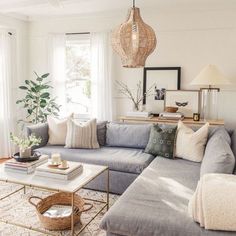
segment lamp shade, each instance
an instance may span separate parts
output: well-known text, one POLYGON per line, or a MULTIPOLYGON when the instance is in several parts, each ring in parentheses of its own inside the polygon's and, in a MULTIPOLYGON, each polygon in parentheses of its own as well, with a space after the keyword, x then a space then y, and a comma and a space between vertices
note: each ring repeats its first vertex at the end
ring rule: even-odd
POLYGON ((209 86, 216 85, 225 85, 230 84, 230 83, 215 65, 207 65, 206 67, 201 70, 201 71, 194 79, 191 83, 191 85, 205 85, 209 86))
POLYGON ((139 8, 132 7, 129 12, 127 21, 123 23, 117 28, 113 31, 112 36, 112 46, 115 52, 119 54, 121 58, 123 67, 134 68, 143 67, 147 58, 154 50, 156 46, 156 38, 154 30, 150 26, 143 22, 141 17, 139 8))

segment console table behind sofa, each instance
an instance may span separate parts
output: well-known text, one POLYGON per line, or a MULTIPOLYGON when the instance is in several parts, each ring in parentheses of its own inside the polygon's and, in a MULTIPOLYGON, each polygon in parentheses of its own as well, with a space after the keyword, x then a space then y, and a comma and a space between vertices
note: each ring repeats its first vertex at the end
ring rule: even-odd
MULTIPOLYGON (((130 123, 161 123, 174 124, 178 123, 178 120, 162 119, 161 119, 158 117, 149 117, 145 118, 141 117, 137 117, 121 116, 123 117, 119 117, 119 119, 121 122, 130 123)), ((207 120, 193 121, 193 119, 191 118, 186 118, 182 120, 183 122, 183 123, 191 125, 203 125, 207 122, 212 126, 224 126, 224 120, 207 120)))

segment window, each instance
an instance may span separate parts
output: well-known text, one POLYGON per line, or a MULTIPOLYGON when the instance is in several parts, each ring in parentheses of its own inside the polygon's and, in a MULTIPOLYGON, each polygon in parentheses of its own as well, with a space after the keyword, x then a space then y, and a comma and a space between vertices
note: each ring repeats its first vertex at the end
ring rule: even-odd
POLYGON ((91 113, 91 80, 90 57, 90 40, 89 35, 68 35, 66 41, 66 92, 67 110, 74 112, 82 117, 88 117, 91 113))

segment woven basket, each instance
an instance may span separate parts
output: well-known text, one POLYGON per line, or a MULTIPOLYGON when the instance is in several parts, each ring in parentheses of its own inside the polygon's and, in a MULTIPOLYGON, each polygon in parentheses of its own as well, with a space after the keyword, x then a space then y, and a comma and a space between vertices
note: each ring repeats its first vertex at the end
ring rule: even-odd
MULTIPOLYGON (((41 223, 45 229, 52 230, 63 230, 71 228, 71 214, 70 216, 62 217, 54 217, 56 218, 45 216, 42 214, 54 205, 58 205, 71 206, 71 194, 62 192, 60 192, 49 196, 43 199, 39 197, 35 196, 32 196, 28 199, 29 203, 36 207, 38 217, 41 223), (31 200, 35 199, 40 200, 37 204, 36 204, 31 200)), ((89 210, 94 206, 90 203, 86 203, 79 195, 74 195, 74 224, 75 224, 81 221, 80 220, 81 213, 89 210), (89 207, 85 208, 85 206, 86 205, 89 207)))

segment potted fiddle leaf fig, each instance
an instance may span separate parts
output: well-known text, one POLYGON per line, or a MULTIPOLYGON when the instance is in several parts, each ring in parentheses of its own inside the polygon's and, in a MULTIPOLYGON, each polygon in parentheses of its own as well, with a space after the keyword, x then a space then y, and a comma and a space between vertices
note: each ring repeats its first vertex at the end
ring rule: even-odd
POLYGON ((26 109, 27 113, 27 115, 26 120, 20 120, 22 121, 30 123, 34 123, 34 124, 46 122, 47 116, 50 115, 58 116, 58 114, 60 107, 56 102, 56 97, 52 98, 50 92, 48 92, 54 88, 50 85, 50 81, 46 81, 46 79, 49 75, 49 73, 44 74, 40 77, 35 71, 34 73, 37 79, 33 80, 25 80, 25 84, 19 87, 22 90, 26 92, 25 97, 21 99, 16 102, 18 104, 22 104, 24 109, 26 109))

